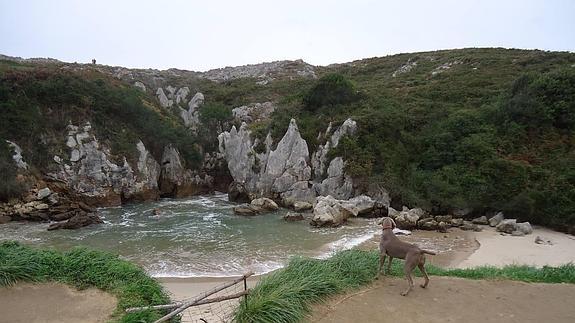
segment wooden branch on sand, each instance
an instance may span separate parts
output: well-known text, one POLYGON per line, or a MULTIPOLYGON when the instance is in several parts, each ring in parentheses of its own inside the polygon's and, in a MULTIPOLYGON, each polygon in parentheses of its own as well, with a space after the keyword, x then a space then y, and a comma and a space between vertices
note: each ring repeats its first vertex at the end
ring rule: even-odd
POLYGON ((186 302, 181 304, 177 309, 166 315, 154 322, 154 323, 158 323, 163 322, 169 319, 182 312, 186 309, 194 305, 195 305, 209 296, 236 284, 244 280, 248 277, 254 275, 254 272, 250 272, 243 275, 242 277, 238 278, 233 281, 223 284, 209 291, 207 291, 197 296, 186 302))
MULTIPOLYGON (((202 300, 190 306, 197 306, 207 304, 224 301, 233 299, 241 297, 250 294, 248 290, 234 294, 217 297, 202 300)), ((179 307, 185 303, 179 302, 170 304, 141 307, 135 307, 126 309, 125 312, 129 313, 147 310, 152 309, 169 309, 179 307)))

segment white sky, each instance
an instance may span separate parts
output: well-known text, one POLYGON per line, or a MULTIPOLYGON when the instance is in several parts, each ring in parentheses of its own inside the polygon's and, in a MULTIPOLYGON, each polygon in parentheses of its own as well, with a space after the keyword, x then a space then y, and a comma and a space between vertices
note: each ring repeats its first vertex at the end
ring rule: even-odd
POLYGON ((300 58, 314 65, 324 65, 351 61, 357 59, 405 52, 470 47, 505 47, 552 50, 575 51, 575 0, 536 0, 514 1, 508 0, 458 1, 439 0, 419 1, 382 1, 358 0, 336 1, 292 0, 288 1, 214 0, 193 1, 103 0, 82 1, 66 0, 0 0, 0 53, 13 56, 30 57, 50 57, 71 62, 88 62, 95 57, 100 64, 163 69, 172 67, 201 71, 213 68, 250 64, 268 61, 300 58))

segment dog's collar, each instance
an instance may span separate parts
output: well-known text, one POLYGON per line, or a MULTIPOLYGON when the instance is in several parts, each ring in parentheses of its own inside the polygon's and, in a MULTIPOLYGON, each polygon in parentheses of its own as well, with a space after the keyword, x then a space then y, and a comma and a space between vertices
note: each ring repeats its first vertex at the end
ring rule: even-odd
POLYGON ((383 230, 388 229, 393 229, 393 224, 388 224, 390 225, 383 225, 382 224, 383 230))

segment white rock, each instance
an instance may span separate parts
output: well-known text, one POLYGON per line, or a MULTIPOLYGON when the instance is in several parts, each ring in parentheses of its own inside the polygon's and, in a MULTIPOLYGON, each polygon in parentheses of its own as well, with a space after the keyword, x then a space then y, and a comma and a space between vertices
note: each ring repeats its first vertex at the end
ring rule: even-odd
POLYGON ((37 194, 36 197, 38 200, 41 200, 51 195, 51 191, 50 189, 46 187, 47 188, 40 189, 37 194))

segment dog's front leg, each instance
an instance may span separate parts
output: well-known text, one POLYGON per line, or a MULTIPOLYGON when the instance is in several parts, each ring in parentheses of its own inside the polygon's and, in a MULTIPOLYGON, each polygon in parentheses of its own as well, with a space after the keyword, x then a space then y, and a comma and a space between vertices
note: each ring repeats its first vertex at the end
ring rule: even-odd
POLYGON ((384 263, 385 265, 386 255, 385 250, 381 250, 383 251, 380 254, 378 273, 381 275, 383 272, 383 275, 387 274, 385 272, 384 263))

